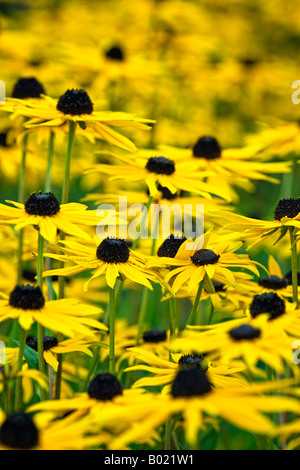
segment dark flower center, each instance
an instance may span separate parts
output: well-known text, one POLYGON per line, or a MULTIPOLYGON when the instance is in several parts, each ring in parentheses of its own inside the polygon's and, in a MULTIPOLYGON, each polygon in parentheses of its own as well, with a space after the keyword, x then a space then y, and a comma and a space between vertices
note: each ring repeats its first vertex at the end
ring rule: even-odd
POLYGON ((192 262, 197 266, 203 266, 209 264, 213 264, 217 263, 220 257, 220 255, 215 254, 212 250, 208 249, 200 249, 192 256, 191 257, 192 262))
POLYGON ((159 156, 161 157, 150 157, 148 161, 147 160, 146 168, 149 172, 159 174, 170 175, 174 173, 175 171, 175 163, 171 160, 165 157, 159 156))
MULTIPOLYGON (((287 281, 288 286, 289 285, 292 285, 292 271, 289 272, 284 276, 287 281)), ((298 272, 297 275, 297 285, 300 285, 300 272, 298 272)))
POLYGON ((0 134, 0 146, 2 147, 9 148, 9 146, 7 140, 7 133, 3 132, 1 133, 0 134))
POLYGON ((143 333, 143 339, 145 342, 152 343, 157 343, 165 341, 167 337, 166 332, 166 331, 154 328, 143 333))
POLYGON ((225 285, 222 283, 218 281, 212 280, 212 283, 214 287, 216 293, 219 292, 225 292, 226 288, 225 290, 225 285))
POLYGON ((277 205, 274 211, 274 216, 275 220, 280 220, 284 217, 292 218, 296 217, 299 214, 300 210, 300 198, 295 199, 291 198, 287 199, 281 199, 277 205))
MULTIPOLYGON (((45 351, 57 346, 58 342, 57 338, 56 337, 44 336, 43 339, 43 350, 45 351)), ((38 351, 38 341, 37 337, 27 337, 26 342, 27 345, 36 351, 38 351)))
POLYGON ((36 271, 33 271, 28 269, 24 269, 22 273, 23 280, 24 279, 32 283, 36 283, 36 279, 35 279, 37 274, 36 271))
POLYGON ((60 204, 56 197, 51 192, 45 193, 40 192, 31 194, 25 203, 25 210, 28 214, 32 215, 47 216, 53 216, 60 211, 60 204))
POLYGON ((89 383, 87 392, 90 398, 94 398, 98 400, 107 401, 111 400, 118 395, 122 395, 122 387, 118 379, 114 375, 107 373, 102 374, 97 374, 89 383))
POLYGON ((107 58, 111 59, 115 61, 123 61, 125 60, 124 51, 118 46, 114 46, 107 50, 105 54, 107 58))
POLYGON ((177 238, 174 237, 174 235, 170 235, 170 237, 165 240, 160 246, 157 252, 157 256, 162 257, 166 257, 173 258, 175 257, 177 253, 179 248, 186 239, 185 237, 177 238))
POLYGON ((96 254, 97 258, 102 261, 106 263, 125 263, 128 261, 130 254, 130 250, 125 240, 121 239, 109 238, 105 238, 100 244, 97 249, 96 254))
POLYGON ((199 138, 193 148, 193 156, 197 158, 204 158, 209 160, 212 159, 216 159, 221 157, 221 148, 218 142, 214 137, 208 136, 204 136, 200 138, 199 138))
POLYGON ((255 339, 256 338, 260 337, 261 333, 262 332, 258 329, 249 324, 243 324, 229 331, 229 333, 230 337, 236 341, 247 340, 255 339))
POLYGON ((250 306, 250 315, 254 318, 260 314, 269 313, 270 315, 269 319, 271 320, 277 318, 285 313, 285 301, 275 293, 271 292, 267 292, 259 295, 255 295, 250 306))
POLYGON ((28 414, 21 412, 17 412, 7 417, 0 429, 0 440, 1 444, 10 448, 15 449, 31 449, 38 445, 39 439, 39 433, 32 419, 28 414))
POLYGON ((259 280, 259 285, 268 289, 277 290, 283 289, 283 288, 287 287, 288 283, 287 279, 283 278, 279 278, 281 277, 275 275, 271 275, 271 276, 263 278, 264 279, 259 280))
POLYGON ((171 393, 173 397, 185 397, 200 396, 208 393, 212 391, 211 385, 208 380, 207 376, 201 367, 195 367, 193 368, 179 370, 172 384, 171 393))
POLYGON ((35 287, 28 284, 24 286, 16 286, 10 294, 9 303, 12 307, 21 309, 26 310, 37 310, 42 309, 45 303, 45 300, 41 290, 39 287, 35 287))
POLYGON ((201 368, 205 373, 208 369, 208 363, 203 354, 191 354, 193 355, 187 354, 189 355, 184 355, 179 359, 178 364, 179 370, 185 370, 197 367, 201 367, 201 368))
POLYGON ((66 91, 59 99, 57 105, 57 109, 67 115, 73 115, 92 114, 93 110, 93 104, 89 96, 85 90, 79 89, 72 89, 66 91))
POLYGON ((169 189, 169 188, 161 186, 159 183, 157 186, 158 192, 159 190, 162 194, 162 197, 163 199, 172 200, 176 199, 178 196, 178 192, 172 193, 169 189))
POLYGON ((32 77, 29 78, 20 78, 14 86, 12 94, 13 99, 14 98, 20 99, 33 98, 40 98, 41 95, 46 93, 43 87, 39 81, 32 77))

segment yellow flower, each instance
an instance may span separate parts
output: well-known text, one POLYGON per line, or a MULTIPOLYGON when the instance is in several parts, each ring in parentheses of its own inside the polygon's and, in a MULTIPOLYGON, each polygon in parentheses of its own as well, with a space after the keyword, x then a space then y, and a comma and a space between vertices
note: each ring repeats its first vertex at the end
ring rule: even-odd
POLYGON ((147 408, 147 416, 134 426, 128 428, 110 443, 110 449, 122 449, 131 443, 135 442, 137 438, 144 434, 148 434, 155 429, 164 424, 171 418, 175 420, 182 417, 186 440, 191 448, 198 448, 198 434, 203 425, 203 420, 207 417, 213 417, 218 420, 225 420, 238 428, 252 433, 273 436, 277 426, 267 414, 288 411, 297 413, 299 409, 298 398, 275 395, 274 391, 283 393, 292 382, 284 380, 247 385, 239 387, 212 388, 204 371, 200 367, 179 371, 174 380, 169 394, 148 394, 148 403, 143 405, 147 408))
POLYGON ((115 165, 99 164, 86 170, 85 173, 89 174, 97 172, 109 175, 111 181, 121 179, 133 183, 138 183, 145 182, 150 192, 150 196, 155 197, 159 191, 159 187, 167 188, 173 194, 180 190, 186 191, 198 194, 207 199, 211 199, 211 194, 214 194, 222 198, 231 200, 228 194, 224 192, 216 182, 208 184, 204 179, 208 173, 195 171, 195 166, 189 162, 183 161, 178 162, 160 155, 158 151, 144 151, 130 159, 125 157, 114 155, 119 161, 123 162, 123 165, 115 165))
POLYGON ((48 329, 55 332, 59 332, 69 337, 73 337, 77 334, 90 336, 93 329, 107 330, 105 326, 93 317, 98 316, 102 310, 90 305, 86 305, 75 299, 63 299, 50 301, 46 301, 39 287, 35 287, 28 284, 24 286, 16 286, 9 295, 2 294, 3 300, 0 300, 0 323, 10 319, 17 320, 24 330, 29 330, 34 321, 48 329))
MULTIPOLYGON (((239 372, 243 371, 246 367, 230 367, 221 363, 214 363, 206 359, 203 354, 195 353, 190 354, 172 353, 172 360, 168 360, 167 358, 163 358, 153 352, 147 350, 141 347, 128 348, 129 353, 136 359, 143 362, 133 366, 127 367, 123 372, 135 371, 137 370, 150 372, 152 375, 149 377, 144 377, 135 382, 132 387, 134 388, 141 387, 166 385, 168 386, 174 381, 177 371, 193 367, 201 367, 206 373, 209 380, 216 387, 244 386, 246 382, 243 378, 238 376, 239 372)), ((163 391, 170 389, 167 386, 163 391)), ((191 347, 190 351, 194 349, 191 347)))
POLYGON ((226 321, 202 328, 195 326, 187 329, 180 338, 174 340, 171 348, 179 348, 185 350, 199 350, 200 347, 202 353, 207 355, 213 361, 217 360, 226 365, 230 365, 235 361, 242 361, 251 373, 256 376, 260 362, 268 366, 279 374, 284 374, 286 364, 291 365, 291 351, 292 339, 290 339, 278 329, 274 331, 271 324, 275 320, 267 322, 266 315, 261 316, 250 320, 246 317, 226 321))
POLYGON ((101 222, 96 211, 91 210, 87 210, 87 206, 77 203, 60 204, 54 194, 50 192, 45 193, 39 192, 30 195, 25 204, 12 201, 5 201, 15 206, 0 204, 0 223, 5 224, 14 225, 16 230, 18 231, 29 225, 34 226, 38 226, 41 234, 45 240, 52 242, 56 241, 57 231, 60 230, 63 232, 86 240, 90 240, 91 236, 79 226, 95 226, 101 222))
MULTIPOLYGON (((164 250, 161 250, 161 255, 153 258, 148 262, 148 266, 152 267, 175 267, 164 277, 167 284, 174 276, 175 279, 172 285, 172 290, 175 294, 180 289, 186 285, 189 294, 203 281, 204 285, 208 292, 214 292, 210 280, 217 281, 227 285, 235 286, 236 282, 235 273, 232 268, 246 269, 258 275, 257 263, 253 261, 246 255, 234 253, 243 243, 235 240, 231 241, 222 240, 222 238, 212 232, 207 232, 204 236, 200 236, 197 240, 182 240, 176 254, 171 257, 168 253, 164 256, 164 250)), ((176 237, 174 241, 180 242, 176 237)))
POLYGON ((61 249, 66 255, 46 253, 45 256, 62 261, 66 263, 72 263, 72 266, 59 269, 48 270, 43 273, 43 277, 55 275, 67 276, 87 271, 93 270, 93 273, 89 280, 84 283, 84 291, 88 290, 89 283, 94 279, 104 274, 107 283, 109 287, 114 288, 116 281, 119 276, 132 282, 141 284, 152 290, 153 288, 150 281, 157 282, 163 282, 156 273, 145 266, 146 262, 146 257, 134 250, 130 249, 124 240, 115 238, 106 238, 96 247, 85 246, 73 241, 61 241, 62 246, 61 249))
MULTIPOLYGON (((97 341, 96 337, 86 337, 82 335, 77 335, 71 338, 60 341, 57 337, 53 336, 43 336, 43 355, 45 362, 51 366, 56 372, 59 364, 56 358, 56 354, 67 354, 71 352, 81 352, 93 358, 93 354, 89 348, 91 345, 97 341)), ((38 351, 38 341, 36 337, 28 336, 26 339, 26 344, 31 348, 36 351, 38 351)), ((102 329, 105 329, 104 324, 102 329)))
POLYGON ((271 236, 276 233, 279 233, 279 238, 281 238, 288 232, 289 228, 300 229, 300 198, 282 198, 278 203, 274 210, 274 220, 260 220, 225 211, 217 211, 211 216, 218 218, 220 223, 224 223, 224 229, 235 232, 242 233, 243 238, 259 238, 251 246, 257 243, 264 237, 271 236))
POLYGON ((69 89, 57 100, 45 95, 42 100, 28 101, 12 100, 9 110, 16 115, 21 115, 29 119, 24 127, 29 129, 41 127, 56 128, 64 125, 70 121, 78 124, 81 128, 90 130, 101 139, 129 151, 136 152, 136 146, 126 137, 115 131, 112 127, 124 127, 142 129, 147 130, 153 121, 148 119, 138 118, 130 114, 123 112, 99 111, 94 111, 94 106, 89 96, 85 90, 79 89, 69 89))
POLYGON ((89 423, 81 418, 80 413, 72 413, 60 420, 55 420, 52 413, 38 413, 33 416, 27 412, 19 411, 6 416, 2 412, 0 418, 0 450, 29 450, 33 451, 52 450, 77 450, 93 448, 95 444, 104 443, 107 441, 106 433, 104 432, 96 438, 88 436, 89 423))

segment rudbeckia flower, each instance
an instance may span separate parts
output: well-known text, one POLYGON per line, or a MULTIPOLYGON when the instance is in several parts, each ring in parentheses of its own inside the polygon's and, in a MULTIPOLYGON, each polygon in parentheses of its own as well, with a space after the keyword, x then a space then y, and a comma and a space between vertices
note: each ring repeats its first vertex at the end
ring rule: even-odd
POLYGON ((73 337, 77 334, 90 336, 93 329, 107 330, 105 326, 93 317, 97 316, 101 313, 101 309, 88 305, 83 304, 75 299, 63 299, 50 301, 46 301, 39 287, 35 287, 28 284, 24 286, 17 286, 11 291, 10 295, 2 295, 3 300, 0 300, 0 323, 10 319, 17 320, 24 330, 29 330, 34 322, 35 322, 55 332, 59 332, 69 337, 73 337))
MULTIPOLYGON (((173 292, 178 292, 178 290, 186 285, 189 294, 203 281, 205 287, 210 293, 212 290, 209 279, 233 286, 236 284, 235 273, 232 268, 246 269, 258 275, 257 263, 253 261, 246 255, 234 253, 242 244, 242 242, 236 241, 224 241, 220 238, 207 232, 204 236, 200 236, 197 240, 193 241, 189 239, 181 242, 179 247, 173 256, 169 255, 170 250, 165 252, 166 256, 161 249, 161 255, 153 258, 148 262, 148 266, 152 267, 175 267, 165 276, 165 281, 169 283, 172 278, 175 277, 172 287, 173 292)), ((180 242, 179 238, 174 240, 180 242)))
POLYGON ((266 414, 288 411, 297 413, 299 409, 298 399, 291 396, 277 395, 273 393, 280 391, 283 395, 292 381, 285 380, 247 385, 240 387, 213 388, 201 367, 196 367, 179 371, 172 383, 170 394, 148 394, 148 412, 146 418, 139 421, 139 425, 133 426, 112 440, 110 444, 110 449, 122 449, 127 445, 134 442, 141 433, 148 433, 166 422, 171 418, 175 420, 182 416, 185 435, 188 444, 192 449, 198 448, 198 434, 202 427, 204 418, 213 416, 216 420, 225 420, 240 429, 253 433, 272 437, 277 425, 266 414))
POLYGON ((12 201, 6 201, 10 205, 0 204, 0 223, 5 224, 14 225, 16 230, 18 231, 30 225, 39 227, 40 233, 44 239, 50 242, 55 242, 57 235, 57 231, 60 230, 66 234, 72 235, 86 240, 90 240, 91 236, 79 226, 96 226, 100 221, 95 210, 87 210, 87 206, 77 203, 60 204, 58 200, 54 194, 50 192, 45 193, 39 192, 30 195, 25 204, 12 201))
POLYGON ((93 247, 89 246, 85 246, 73 241, 61 241, 61 249, 65 254, 64 255, 58 254, 46 253, 45 256, 62 261, 66 263, 73 263, 70 267, 45 271, 42 276, 50 276, 54 275, 65 276, 69 276, 86 271, 94 270, 89 280, 84 283, 84 291, 88 290, 89 283, 94 279, 104 274, 108 286, 113 289, 119 276, 132 282, 141 284, 152 290, 153 288, 150 281, 157 282, 162 282, 153 270, 148 269, 145 265, 146 264, 145 257, 136 251, 129 248, 125 240, 116 238, 104 238, 98 246, 93 247))
MULTIPOLYGON (((168 360, 159 356, 153 352, 148 351, 141 347, 135 347, 133 348, 127 348, 130 354, 139 361, 139 364, 128 367, 123 372, 136 371, 146 371, 152 374, 150 377, 144 377, 135 382, 132 386, 132 388, 163 385, 168 387, 173 381, 178 371, 198 366, 200 366, 207 374, 209 381, 213 383, 215 387, 242 386, 247 383, 243 378, 238 376, 238 373, 244 370, 244 367, 230 367, 226 365, 219 364, 215 364, 209 360, 202 354, 194 353, 190 354, 172 353, 172 360, 168 360)), ((201 342, 198 345, 198 351, 200 346, 201 342)))
POLYGON ((179 160, 189 160, 198 162, 198 169, 210 172, 224 178, 233 178, 233 186, 239 178, 247 180, 263 180, 275 183, 280 181, 267 175, 274 174, 287 173, 291 171, 291 162, 265 162, 263 156, 261 157, 262 147, 258 144, 249 145, 241 148, 222 149, 220 144, 215 137, 208 135, 204 135, 199 138, 191 149, 178 149, 171 147, 165 147, 168 154, 173 154, 176 161, 179 160))
POLYGON ((258 238, 257 243, 264 237, 270 236, 277 232, 279 237, 281 237, 287 233, 289 228, 300 229, 300 198, 282 198, 278 203, 274 210, 274 220, 261 220, 244 216, 227 211, 216 211, 211 215, 218 218, 224 223, 224 229, 237 232, 242 233, 243 238, 258 238))
POLYGON ((206 172, 196 172, 194 166, 189 162, 183 161, 179 162, 161 155, 156 151, 142 151, 134 158, 128 158, 117 155, 113 155, 124 164, 122 165, 115 165, 99 164, 85 171, 86 174, 97 173, 110 175, 110 180, 124 180, 131 183, 138 183, 145 182, 149 190, 150 196, 155 197, 159 191, 159 187, 167 188, 173 195, 177 190, 181 190, 198 194, 207 199, 211 199, 211 193, 225 199, 229 199, 228 194, 224 192, 216 182, 208 184, 204 179, 208 173, 206 172))
MULTIPOLYGON (((77 413, 86 418, 89 425, 89 433, 90 437, 101 434, 105 430, 109 435, 111 440, 112 436, 118 435, 130 427, 136 425, 140 422, 141 418, 148 414, 148 396, 146 392, 140 389, 138 390, 123 388, 119 380, 113 375, 109 373, 98 373, 90 380, 86 392, 76 394, 73 398, 67 399, 53 400, 43 401, 28 407, 27 412, 33 413, 37 411, 50 412, 59 417, 70 411, 77 413)), ((138 442, 149 442, 149 433, 145 436, 141 435, 138 442)), ((150 437, 155 433, 150 432, 150 437)))
POLYGON ((154 121, 147 119, 139 118, 124 112, 98 111, 94 111, 94 105, 86 91, 81 89, 69 89, 57 100, 43 94, 43 100, 31 102, 18 101, 10 106, 14 114, 25 116, 28 120, 25 127, 29 129, 41 127, 54 128, 62 126, 69 122, 77 123, 83 129, 91 130, 101 139, 129 151, 136 152, 136 146, 126 137, 115 131, 112 127, 124 127, 141 129, 145 130, 150 129, 148 125, 154 121))
POLYGON ((27 450, 35 451, 50 450, 73 450, 93 448, 94 444, 105 443, 107 439, 105 433, 98 435, 97 439, 88 436, 89 424, 80 418, 80 414, 72 413, 62 419, 58 420, 53 419, 53 415, 48 413, 38 413, 33 416, 28 412, 18 411, 6 416, 2 412, 0 420, 0 449, 13 451, 18 450, 22 451, 27 450))
MULTIPOLYGON (((67 339, 61 341, 55 336, 43 336, 43 355, 45 362, 51 366, 56 372, 59 364, 56 357, 57 354, 67 354, 73 352, 81 352, 93 358, 93 352, 89 349, 91 345, 97 341, 96 337, 94 337, 94 341, 92 335, 88 338, 82 335, 78 336, 67 339)), ((26 339, 26 344, 31 348, 36 351, 38 351, 38 341, 37 337, 28 336, 26 339)), ((102 329, 105 329, 104 324, 102 329)))
POLYGON ((260 317, 250 321, 246 318, 242 318, 225 321, 211 326, 204 327, 199 329, 195 326, 186 330, 180 338, 175 339, 172 347, 175 348, 195 350, 201 348, 201 351, 205 354, 213 361, 221 361, 221 363, 229 366, 235 361, 241 360, 245 365, 250 374, 256 376, 259 364, 265 364, 279 374, 285 375, 285 366, 291 362, 291 347, 292 341, 278 329, 275 333, 266 318, 266 314, 260 317))

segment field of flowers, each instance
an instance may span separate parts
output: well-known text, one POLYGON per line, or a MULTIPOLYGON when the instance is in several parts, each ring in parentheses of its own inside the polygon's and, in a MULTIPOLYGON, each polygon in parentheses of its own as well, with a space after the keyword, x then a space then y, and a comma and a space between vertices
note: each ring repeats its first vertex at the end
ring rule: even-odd
POLYGON ((299 71, 300 21, 296 3, 279 0, 129 0, 3 0, 0 4, 0 266, 0 450, 89 450, 112 451, 191 452, 199 450, 300 450, 299 362, 300 334, 299 258, 300 200, 298 188, 300 143, 299 71))

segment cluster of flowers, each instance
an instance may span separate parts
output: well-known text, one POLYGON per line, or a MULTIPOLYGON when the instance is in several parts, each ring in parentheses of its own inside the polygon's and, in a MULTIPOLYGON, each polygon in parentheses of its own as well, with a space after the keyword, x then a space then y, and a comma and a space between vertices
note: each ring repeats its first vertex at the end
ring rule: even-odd
MULTIPOLYGON (((120 45, 109 48, 100 64, 97 47, 60 45, 66 69, 61 64, 51 65, 52 81, 45 60, 51 58, 51 47, 35 66, 28 55, 23 72, 0 107, 1 176, 15 196, 10 199, 5 194, 0 205, 1 268, 0 277, 0 367, 0 449, 74 450, 87 449, 171 449, 182 450, 203 448, 205 441, 213 436, 213 448, 235 448, 233 429, 241 430, 260 449, 295 449, 300 445, 299 363, 292 353, 300 339, 300 308, 298 300, 297 242, 300 225, 300 199, 293 195, 293 177, 298 160, 290 157, 290 149, 297 151, 298 128, 293 124, 260 132, 243 146, 223 149, 218 136, 203 132, 189 145, 172 145, 159 140, 160 122, 165 117, 161 105, 151 108, 161 93, 150 85, 158 79, 166 94, 179 92, 178 80, 192 60, 182 61, 175 77, 170 78, 162 66, 175 70, 171 52, 187 45, 185 36, 175 32, 183 20, 176 18, 175 11, 181 2, 158 2, 137 2, 148 20, 154 12, 162 22, 167 11, 175 29, 149 30, 156 33, 149 54, 161 53, 150 72, 144 83, 146 95, 152 91, 151 107, 141 91, 133 105, 137 109, 141 100, 150 117, 140 117, 126 110, 131 102, 122 105, 122 96, 139 90, 146 64, 127 61, 120 45), (95 206, 101 203, 117 204, 120 194, 132 202, 163 207, 204 205, 204 233, 190 239, 175 226, 167 238, 161 237, 162 217, 159 211, 150 223, 158 236, 149 239, 96 236, 96 227, 116 220, 109 212, 102 223, 95 206), (259 182, 273 188, 282 178, 285 192, 272 208, 273 220, 249 217, 238 212, 241 191, 246 205, 259 182), (69 86, 73 70, 80 70, 79 86, 69 86), (51 96, 45 91, 48 84, 56 90, 51 96), (109 110, 104 106, 103 95, 109 99, 109 110), (41 74, 28 75, 37 66, 41 74), (145 144, 137 145, 133 134, 145 144)), ((204 20, 204 12, 191 2, 185 2, 185 21, 204 20)), ((93 31, 95 15, 85 17, 80 9, 76 11, 93 31)), ((138 15, 135 2, 130 6, 115 2, 128 13, 138 15)), ((191 73, 187 81, 195 92, 200 84, 191 73)), ((64 6, 57 10, 65 20, 70 7, 64 6)), ((72 37, 74 26, 67 22, 66 29, 72 37)), ((111 13, 107 7, 102 26, 111 13)), ((202 69, 207 74, 216 63, 202 69)), ((141 218, 140 233, 147 219, 141 218)), ((117 220, 123 225, 122 213, 117 220)), ((117 33, 125 39, 124 30, 117 33)))

